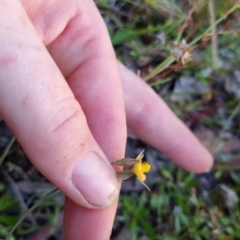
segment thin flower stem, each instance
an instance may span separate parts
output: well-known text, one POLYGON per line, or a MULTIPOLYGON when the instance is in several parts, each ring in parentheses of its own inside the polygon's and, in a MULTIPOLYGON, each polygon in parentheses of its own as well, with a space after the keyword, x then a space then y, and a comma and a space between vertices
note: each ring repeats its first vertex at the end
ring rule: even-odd
POLYGON ((19 225, 25 218, 30 212, 31 212, 44 201, 48 198, 52 196, 59 191, 57 188, 54 188, 53 190, 48 193, 35 203, 29 210, 24 213, 24 214, 17 222, 13 227, 9 233, 5 240, 10 240, 11 235, 12 235, 15 230, 19 225))
POLYGON ((0 166, 1 166, 4 160, 13 144, 15 140, 15 139, 14 135, 9 142, 4 150, 4 151, 1 157, 0 158, 0 166))
POLYGON ((140 181, 140 183, 142 183, 150 192, 150 189, 144 182, 140 181))
POLYGON ((181 38, 183 33, 188 25, 187 21, 188 23, 188 19, 189 20, 191 19, 192 15, 197 8, 199 9, 206 1, 205 0, 203 1, 199 4, 198 4, 195 6, 193 5, 188 12, 188 13, 185 19, 184 23, 180 29, 179 33, 177 37, 176 42, 179 42, 181 38))
POLYGON ((171 55, 167 58, 151 71, 144 79, 146 81, 147 81, 156 75, 164 70, 168 67, 176 60, 174 56, 172 55, 171 55))
POLYGON ((212 27, 217 25, 224 20, 236 10, 239 8, 240 8, 240 4, 239 3, 235 3, 237 4, 234 4, 232 8, 231 8, 226 12, 217 20, 216 20, 214 24, 208 28, 206 30, 203 34, 201 34, 197 37, 190 43, 189 42, 189 46, 192 46, 199 41, 205 36, 209 34, 210 32, 211 34, 212 28, 212 27))
POLYGON ((213 165, 213 170, 217 170, 230 171, 235 171, 240 170, 240 165, 230 166, 232 165, 222 165, 218 164, 214 166, 213 165))
POLYGON ((212 65, 214 69, 218 67, 219 63, 218 52, 218 35, 216 30, 215 19, 214 2, 214 0, 209 0, 208 4, 210 19, 211 32, 212 38, 211 40, 212 44, 212 65))
MULTIPOLYGON (((229 12, 226 12, 217 20, 208 28, 203 33, 196 37, 193 41, 189 43, 189 47, 191 47, 192 46, 211 33, 213 27, 215 27, 224 20, 236 10, 239 8, 240 8, 240 3, 237 3, 233 5, 234 6, 227 11, 229 12)), ((176 57, 172 54, 162 62, 151 71, 144 79, 146 81, 150 80, 150 79, 158 74, 170 66, 176 59, 176 57)))

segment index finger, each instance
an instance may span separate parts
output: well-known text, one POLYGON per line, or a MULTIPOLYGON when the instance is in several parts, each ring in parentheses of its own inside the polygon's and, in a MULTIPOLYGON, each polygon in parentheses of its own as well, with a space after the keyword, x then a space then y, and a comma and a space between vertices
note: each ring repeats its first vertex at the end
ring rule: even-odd
POLYGON ((141 79, 137 75, 133 73, 120 63, 120 68, 123 81, 127 120, 127 124, 136 137, 158 149, 168 156, 171 160, 184 169, 193 172, 198 173, 205 172, 211 168, 213 163, 213 158, 210 153, 206 150, 192 133, 174 113, 170 109, 162 99, 141 79))

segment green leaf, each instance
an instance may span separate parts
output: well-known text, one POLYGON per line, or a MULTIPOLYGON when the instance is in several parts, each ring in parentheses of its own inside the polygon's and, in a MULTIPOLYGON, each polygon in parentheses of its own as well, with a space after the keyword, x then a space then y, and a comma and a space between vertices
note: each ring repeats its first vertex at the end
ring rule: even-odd
POLYGON ((0 215, 0 223, 1 223, 5 225, 12 226, 17 222, 17 218, 12 216, 4 215, 0 215))
POLYGON ((17 205, 18 207, 18 200, 14 199, 7 193, 3 195, 0 199, 0 212, 14 209, 17 205))
POLYGON ((170 179, 172 178, 172 173, 169 171, 170 170, 164 167, 163 166, 160 170, 161 173, 165 178, 170 179))
POLYGON ((155 237, 157 235, 154 228, 153 227, 145 218, 140 218, 139 221, 141 225, 142 226, 149 237, 155 237))
POLYGON ((147 34, 156 32, 162 29, 162 26, 158 26, 154 27, 150 27, 141 29, 137 29, 129 28, 120 29, 115 33, 111 36, 112 43, 113 45, 117 45, 124 42, 129 41, 134 38, 140 36, 145 35, 147 34))

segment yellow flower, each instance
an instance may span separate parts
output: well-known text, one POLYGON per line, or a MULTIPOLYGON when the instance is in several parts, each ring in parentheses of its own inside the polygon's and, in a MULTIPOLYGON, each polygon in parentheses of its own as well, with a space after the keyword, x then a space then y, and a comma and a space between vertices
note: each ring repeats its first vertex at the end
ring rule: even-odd
POLYGON ((117 171, 117 176, 120 181, 127 179, 133 175, 134 174, 135 174, 140 182, 150 191, 150 190, 146 185, 144 182, 146 178, 146 175, 143 173, 149 172, 151 168, 151 165, 147 162, 142 162, 142 157, 143 159, 144 153, 143 155, 144 149, 137 157, 136 159, 132 159, 128 158, 121 159, 113 163, 115 165, 122 166, 129 165, 133 165, 132 169, 122 170, 124 171, 118 172, 117 171))
POLYGON ((144 150, 137 156, 136 160, 140 161, 133 165, 132 171, 137 177, 140 182, 149 190, 151 190, 146 186, 147 185, 142 182, 145 181, 146 177, 147 176, 143 173, 149 172, 151 168, 151 165, 147 162, 142 162, 142 157, 143 159, 144 153, 143 155, 144 150))
POLYGON ((149 163, 145 162, 141 163, 143 162, 138 162, 140 163, 136 163, 132 169, 132 172, 138 177, 139 181, 143 182, 146 178, 146 175, 143 173, 149 172, 151 167, 151 165, 149 163))

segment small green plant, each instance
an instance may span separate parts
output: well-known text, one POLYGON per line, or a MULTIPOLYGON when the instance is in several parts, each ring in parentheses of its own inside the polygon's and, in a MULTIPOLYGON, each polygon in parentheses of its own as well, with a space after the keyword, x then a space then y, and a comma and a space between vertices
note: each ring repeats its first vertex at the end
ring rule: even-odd
POLYGON ((170 169, 165 168, 161 169, 160 173, 164 179, 154 189, 151 193, 144 192, 140 194, 133 193, 128 196, 121 196, 120 201, 119 210, 122 214, 117 217, 125 223, 129 232, 129 240, 136 239, 147 239, 151 240, 164 239, 192 239, 196 240, 200 239, 204 240, 209 239, 237 239, 239 238, 240 208, 238 200, 231 197, 233 193, 229 188, 218 185, 209 191, 200 191, 201 184, 199 179, 193 174, 189 174, 172 166, 170 169), (231 217, 228 215, 231 210, 231 217), (232 203, 229 205, 229 200, 232 203))
POLYGON ((14 212, 14 211, 18 205, 19 204, 17 200, 12 198, 8 193, 2 193, 0 199, 0 238, 5 238, 7 235, 9 231, 14 225, 17 221, 18 217, 13 214, 14 212))

